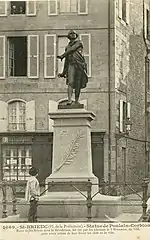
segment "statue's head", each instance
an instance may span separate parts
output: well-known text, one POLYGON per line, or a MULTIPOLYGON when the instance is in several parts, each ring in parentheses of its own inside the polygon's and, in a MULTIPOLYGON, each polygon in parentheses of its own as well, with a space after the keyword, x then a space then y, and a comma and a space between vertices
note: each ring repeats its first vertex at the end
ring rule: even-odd
POLYGON ((77 32, 74 30, 69 30, 68 35, 67 36, 69 40, 74 39, 76 39, 78 36, 77 32))

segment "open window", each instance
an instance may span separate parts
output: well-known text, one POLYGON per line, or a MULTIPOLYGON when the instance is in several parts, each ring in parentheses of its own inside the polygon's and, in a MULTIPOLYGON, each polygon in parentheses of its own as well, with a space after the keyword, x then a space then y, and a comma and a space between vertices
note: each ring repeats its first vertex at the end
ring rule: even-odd
POLYGON ((130 131, 129 127, 130 129, 129 125, 127 130, 127 120, 130 120, 131 116, 131 106, 130 102, 126 102, 122 100, 120 100, 120 114, 119 112, 120 118, 120 132, 123 132, 130 131))
POLYGON ((24 37, 8 37, 8 59, 9 57, 8 66, 8 75, 13 77, 16 76, 27 76, 27 38, 26 36, 24 37))
POLYGON ((12 15, 17 14, 26 14, 26 1, 11 1, 10 3, 11 13, 12 15))

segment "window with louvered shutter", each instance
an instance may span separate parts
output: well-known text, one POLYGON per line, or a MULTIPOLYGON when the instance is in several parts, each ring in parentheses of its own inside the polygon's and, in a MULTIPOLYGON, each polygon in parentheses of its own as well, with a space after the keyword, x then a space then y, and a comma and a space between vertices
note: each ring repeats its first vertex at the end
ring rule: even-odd
POLYGON ((120 132, 123 132, 123 100, 120 100, 120 103, 119 106, 120 104, 119 109, 119 126, 120 132))
POLYGON ((36 1, 32 1, 34 0, 30 1, 32 0, 26 2, 26 7, 27 11, 26 12, 27 16, 35 16, 36 14, 36 1))
POLYGON ((0 36, 0 79, 4 79, 5 77, 5 36, 0 36))
POLYGON ((85 15, 83 14, 88 14, 88 0, 78 0, 78 14, 83 15, 81 14, 85 15))
POLYGON ((35 130, 35 100, 30 100, 32 101, 26 102, 26 131, 30 132, 34 132, 35 130))
POLYGON ((56 35, 52 35, 48 34, 49 35, 45 35, 44 46, 45 49, 44 54, 44 77, 47 78, 55 78, 56 66, 56 35))
POLYGON ((80 34, 80 38, 83 43, 83 52, 84 56, 87 66, 87 72, 89 77, 91 77, 91 35, 89 34, 80 34))
POLYGON ((3 16, 1 17, 6 16, 7 16, 7 1, 0 1, 0 16, 3 16))
MULTIPOLYGON (((58 37, 58 56, 62 55, 65 51, 65 47, 67 46, 68 42, 68 38, 66 37, 58 37)), ((57 65, 58 63, 58 73, 62 73, 64 65, 64 63, 65 59, 64 58, 61 62, 58 58, 57 65)))
POLYGON ((0 132, 6 132, 7 131, 8 117, 8 110, 7 107, 8 109, 8 104, 6 102, 2 101, 0 101, 0 132))
POLYGON ((48 15, 57 15, 58 13, 58 0, 48 0, 48 15))
POLYGON ((37 35, 29 35, 28 38, 28 77, 31 78, 38 78, 39 76, 39 36, 37 35))

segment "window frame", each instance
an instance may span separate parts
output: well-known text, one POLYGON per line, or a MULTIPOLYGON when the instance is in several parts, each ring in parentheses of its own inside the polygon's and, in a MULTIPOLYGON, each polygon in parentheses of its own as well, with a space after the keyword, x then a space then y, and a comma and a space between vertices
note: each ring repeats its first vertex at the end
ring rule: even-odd
POLYGON ((0 76, 0 79, 5 79, 6 75, 6 36, 1 35, 0 38, 4 39, 1 41, 3 41, 2 46, 3 44, 3 55, 1 56, 0 57, 3 58, 3 67, 4 65, 3 70, 3 76, 0 76))
POLYGON ((120 98, 119 105, 119 130, 120 132, 124 133, 128 130, 126 130, 126 126, 125 124, 128 118, 129 121, 131 118, 131 103, 123 100, 121 99, 120 98), (124 116, 124 103, 126 107, 126 113, 124 118, 124 116))
POLYGON ((123 19, 123 0, 118 0, 118 17, 122 22, 123 23, 127 24, 128 25, 129 25, 130 19, 130 0, 125 0, 125 16, 123 19))
POLYGON ((81 12, 80 9, 80 1, 82 0, 77 0, 78 2, 78 15, 87 15, 88 13, 88 7, 89 3, 88 0, 84 0, 86 1, 86 11, 85 12, 81 12))
POLYGON ((10 16, 25 16, 27 11, 27 2, 25 1, 17 1, 20 2, 25 2, 25 13, 21 13, 13 14, 11 12, 11 2, 14 2, 12 1, 9 2, 10 16))
POLYGON ((5 9, 4 14, 0 14, 0 17, 6 17, 7 15, 8 3, 8 1, 4 1, 5 3, 4 2, 5 6, 5 9))
POLYGON ((28 172, 30 168, 32 165, 33 157, 33 153, 30 157, 30 151, 32 154, 32 145, 11 145, 13 144, 6 145, 4 144, 2 148, 2 155, 3 163, 2 168, 3 174, 3 179, 11 180, 13 179, 17 180, 21 180, 25 181, 30 176, 28 172), (25 159, 25 163, 23 168, 21 162, 21 161, 24 157, 25 159), (27 159, 30 158, 31 164, 26 164, 26 159, 27 159), (8 156, 6 153, 9 149, 10 154, 8 156), (25 155, 22 155, 22 150, 26 151, 25 152, 25 155), (16 157, 14 154, 14 150, 16 150, 16 157), (5 161, 5 160, 9 160, 9 164, 6 162, 5 161), (16 160, 16 164, 13 163, 13 160, 16 160), (15 166, 16 165, 18 166, 15 166))
POLYGON ((38 79, 39 77, 39 35, 31 34, 32 35, 28 35, 27 38, 27 77, 31 79, 38 79), (31 63, 30 58, 33 57, 37 59, 37 75, 35 76, 31 76, 30 68, 31 64, 30 66, 31 63), (33 37, 36 37, 37 49, 37 54, 34 56, 31 55, 30 47, 31 45, 31 40, 29 40, 33 37))
POLYGON ((83 46, 83 50, 84 56, 88 56, 89 58, 89 72, 88 77, 91 77, 92 75, 92 68, 91 53, 92 53, 91 46, 91 34, 89 33, 83 33, 79 34, 79 37, 82 42, 82 36, 88 36, 89 46, 89 54, 85 54, 84 51, 84 43, 83 46))
POLYGON ((34 0, 31 1, 34 3, 34 13, 29 13, 29 3, 31 0, 30 1, 26 1, 26 15, 29 16, 36 16, 36 8, 37 4, 36 6, 36 1, 34 0))
MULTIPOLYGON (((10 58, 10 54, 9 49, 10 51, 9 45, 10 47, 10 40, 8 39, 12 38, 12 37, 12 36, 8 36, 7 37, 7 76, 10 78, 27 78, 28 76, 28 36, 22 36, 18 35, 20 36, 13 36, 13 37, 13 38, 21 37, 25 37, 26 39, 27 45, 26 52, 27 56, 27 60, 26 65, 27 63, 26 71, 26 75, 22 76, 17 76, 19 75, 15 76, 14 73, 12 77, 10 74, 10 64, 9 66, 10 60, 9 62, 10 58)), ((13 65, 14 64, 13 68, 15 68, 15 58, 14 56, 13 63, 14 61, 13 65)), ((13 51, 15 51, 15 44, 14 47, 13 51)), ((14 72, 14 69, 13 70, 14 72)))
POLYGON ((18 99, 14 100, 10 102, 8 102, 8 131, 11 132, 15 132, 15 131, 19 132, 20 130, 20 132, 24 131, 22 132, 26 131, 26 102, 21 100, 16 100, 18 99), (11 116, 9 110, 10 112, 9 108, 11 104, 14 104, 12 103, 16 103, 15 110, 16 108, 16 113, 15 117, 16 115, 16 120, 15 122, 11 122, 10 119, 11 116), (19 103, 24 103, 25 105, 24 121, 25 122, 19 122, 19 120, 20 114, 19 116, 20 111, 19 107, 19 103), (16 129, 12 130, 10 126, 11 124, 15 124, 16 125, 16 129), (23 124, 24 128, 22 129, 19 128, 19 125, 20 123, 23 124))
POLYGON ((56 6, 55 11, 55 13, 51 13, 50 11, 51 7, 50 8, 51 0, 47 0, 48 2, 48 16, 54 16, 58 15, 58 0, 52 0, 55 1, 56 6))
POLYGON ((44 78, 47 79, 54 79, 56 76, 56 34, 45 34, 44 37, 44 78), (53 75, 49 76, 47 74, 47 60, 48 56, 49 58, 53 56, 54 58, 54 64, 53 75), (49 36, 54 38, 53 44, 54 50, 54 55, 51 55, 47 54, 47 39, 49 36))

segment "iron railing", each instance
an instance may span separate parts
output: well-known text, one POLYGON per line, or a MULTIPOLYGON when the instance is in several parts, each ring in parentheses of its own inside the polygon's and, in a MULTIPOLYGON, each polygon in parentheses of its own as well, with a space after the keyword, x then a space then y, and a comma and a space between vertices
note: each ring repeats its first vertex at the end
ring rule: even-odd
MULTIPOLYGON (((92 221, 92 208, 95 204, 104 205, 102 204, 93 202, 93 198, 99 193, 106 195, 108 194, 108 186, 110 190, 110 187, 107 182, 102 181, 98 184, 92 184, 90 180, 86 181, 88 182, 83 183, 85 191, 81 191, 80 187, 78 187, 78 184, 81 185, 81 183, 67 182, 52 182, 47 184, 49 185, 41 185, 41 190, 43 187, 43 193, 42 191, 41 195, 45 194, 46 191, 51 191, 51 188, 56 186, 59 185, 66 185, 71 187, 76 191, 80 193, 81 195, 85 197, 86 204, 87 208, 87 221, 92 221), (93 196, 92 193, 92 188, 94 185, 98 185, 98 190, 93 196)), ((18 202, 19 198, 17 196, 17 188, 23 192, 25 191, 25 187, 26 183, 22 183, 17 181, 3 181, 1 182, 0 183, 0 187, 2 195, 2 218, 7 218, 9 214, 7 210, 8 205, 9 205, 13 208, 12 209, 10 214, 15 215, 17 215, 17 205, 23 204, 18 202), (10 195, 10 199, 8 201, 8 196, 7 192, 9 191, 10 195)), ((126 183, 115 182, 111 183, 112 188, 119 187, 117 186, 122 187, 127 189, 132 193, 137 196, 137 197, 141 204, 142 214, 141 218, 138 220, 146 222, 148 218, 147 215, 147 202, 148 198, 147 193, 149 181, 150 180, 145 178, 140 184, 126 182, 126 183), (137 186, 139 188, 142 190, 140 192, 135 190, 137 186)), ((78 205, 78 203, 71 203, 70 201, 69 205, 78 205)), ((137 199, 131 199, 130 197, 129 201, 137 201, 137 199)), ((126 205, 125 203, 121 203, 121 206, 126 205)), ((128 196, 127 195, 122 197, 124 198, 128 196)), ((137 206, 135 202, 134 206, 137 206)), ((140 205, 138 204, 137 204, 138 207, 140 205)), ((40 201, 39 204, 40 206, 40 201)), ((51 204, 50 202, 49 205, 51 204)))

